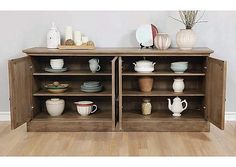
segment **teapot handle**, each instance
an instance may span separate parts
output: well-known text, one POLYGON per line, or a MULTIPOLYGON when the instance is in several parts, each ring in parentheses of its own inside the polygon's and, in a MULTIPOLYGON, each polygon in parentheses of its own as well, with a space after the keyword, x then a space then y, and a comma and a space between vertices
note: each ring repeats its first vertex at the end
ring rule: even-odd
POLYGON ((183 104, 181 103, 185 103, 185 108, 184 106, 183 111, 187 109, 188 104, 186 100, 184 100, 180 103, 183 104))

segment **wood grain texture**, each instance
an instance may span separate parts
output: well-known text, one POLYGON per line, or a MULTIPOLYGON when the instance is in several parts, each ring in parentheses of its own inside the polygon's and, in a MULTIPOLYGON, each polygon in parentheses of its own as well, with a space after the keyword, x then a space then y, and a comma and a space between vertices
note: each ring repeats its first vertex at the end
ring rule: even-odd
POLYGON ((119 122, 118 126, 119 124, 119 129, 122 130, 122 118, 123 102, 123 97, 122 99, 123 92, 123 88, 122 81, 123 83, 122 72, 122 57, 119 57, 119 66, 118 64, 119 68, 118 66, 119 74, 118 72, 119 76, 119 86, 118 84, 119 88, 119 122))
POLYGON ((84 92, 78 89, 70 89, 65 92, 56 94, 51 93, 46 90, 41 90, 33 94, 33 96, 49 96, 49 97, 51 96, 56 97, 75 96, 75 97, 78 96, 99 96, 97 97, 102 96, 112 96, 112 90, 105 90, 100 92, 90 93, 84 92))
POLYGON ((76 70, 72 71, 74 70, 70 71, 68 71, 60 73, 51 73, 43 71, 35 72, 32 74, 35 76, 110 76, 113 74, 109 71, 106 71, 93 73, 89 71, 76 70))
POLYGON ((224 129, 225 115, 225 104, 226 96, 225 98, 226 84, 226 62, 216 59, 212 58, 208 58, 207 63, 208 61, 207 68, 207 74, 206 83, 207 81, 206 88, 206 107, 209 121, 211 122, 218 127, 222 129, 224 129))
POLYGON ((123 92, 122 96, 142 96, 146 97, 151 96, 165 96, 163 97, 175 96, 173 97, 178 96, 205 96, 205 93, 200 91, 185 91, 181 93, 176 93, 172 91, 165 91, 153 90, 150 92, 144 92, 132 90, 123 90, 123 92))
POLYGON ((116 70, 115 65, 118 58, 119 57, 115 57, 114 59, 113 57, 112 64, 112 130, 115 130, 116 126, 116 110, 115 112, 116 108, 116 103, 115 105, 116 101, 116 90, 115 92, 116 88, 115 89, 116 85, 116 78, 115 74, 116 76, 115 72, 116 70))
POLYGON ((200 133, 192 132, 151 132, 118 132, 117 133, 111 132, 55 132, 51 133, 39 132, 35 132, 27 133, 25 124, 15 130, 10 130, 10 122, 0 122, 0 155, 3 156, 236 156, 236 122, 226 122, 225 128, 224 132, 213 125, 211 125, 211 132, 198 132, 200 133))
POLYGON ((178 77, 185 76, 205 76, 205 73, 193 72, 186 72, 181 74, 179 73, 167 72, 163 72, 157 71, 159 72, 145 73, 129 72, 123 72, 122 75, 125 76, 180 76, 178 77))
POLYGON ((32 72, 30 68, 30 58, 28 57, 24 57, 16 59, 10 60, 9 61, 8 65, 9 69, 10 97, 11 122, 11 128, 14 129, 26 122, 30 120, 32 116, 32 86, 32 72))
POLYGON ((48 132, 58 131, 62 131, 60 132, 67 131, 112 131, 112 111, 104 111, 100 110, 95 113, 97 114, 92 114, 88 116, 84 117, 79 115, 77 111, 73 111, 69 110, 71 111, 64 111, 64 113, 60 116, 55 117, 51 117, 48 113, 44 112, 42 112, 36 115, 27 125, 27 130, 30 131, 38 131, 45 132, 50 131, 48 132))
POLYGON ((36 56, 41 55, 41 56, 46 55, 53 55, 58 56, 58 54, 63 55, 71 55, 78 56, 78 54, 80 54, 79 56, 83 56, 83 54, 85 54, 84 56, 87 56, 87 54, 97 54, 97 56, 104 56, 104 54, 122 54, 122 56, 130 56, 135 54, 135 56, 140 55, 138 54, 144 55, 142 54, 153 55, 158 54, 157 56, 162 54, 168 56, 168 54, 172 54, 182 56, 187 54, 189 56, 210 56, 208 55, 214 52, 208 48, 195 48, 191 50, 181 50, 177 48, 171 48, 167 50, 148 49, 132 48, 97 48, 94 50, 67 50, 51 49, 36 47, 37 48, 32 48, 24 50, 22 51, 25 53, 32 56, 36 56))

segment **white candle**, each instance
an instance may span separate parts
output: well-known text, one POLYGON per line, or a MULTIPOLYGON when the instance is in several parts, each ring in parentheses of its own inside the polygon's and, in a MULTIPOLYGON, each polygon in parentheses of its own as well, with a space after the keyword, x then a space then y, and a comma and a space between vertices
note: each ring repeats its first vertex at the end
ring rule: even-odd
POLYGON ((81 32, 79 31, 74 31, 74 41, 76 45, 82 45, 81 32))
POLYGON ((89 40, 87 36, 82 36, 82 43, 87 43, 89 40))
POLYGON ((71 26, 67 26, 65 30, 65 40, 72 39, 73 41, 73 34, 72 27, 71 26))
POLYGON ((77 41, 74 43, 78 46, 82 45, 82 43, 83 45, 82 40, 78 41, 77 41))

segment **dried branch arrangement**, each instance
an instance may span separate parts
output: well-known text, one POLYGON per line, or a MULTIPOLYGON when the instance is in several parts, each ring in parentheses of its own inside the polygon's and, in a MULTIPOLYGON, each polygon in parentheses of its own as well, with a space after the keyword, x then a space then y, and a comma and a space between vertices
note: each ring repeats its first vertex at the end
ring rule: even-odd
POLYGON ((204 15, 204 11, 203 13, 197 20, 198 11, 179 11, 180 19, 176 19, 176 18, 170 16, 170 17, 179 22, 180 22, 185 25, 186 29, 191 29, 193 28, 195 24, 204 22, 208 22, 206 21, 201 21, 201 20, 204 15))

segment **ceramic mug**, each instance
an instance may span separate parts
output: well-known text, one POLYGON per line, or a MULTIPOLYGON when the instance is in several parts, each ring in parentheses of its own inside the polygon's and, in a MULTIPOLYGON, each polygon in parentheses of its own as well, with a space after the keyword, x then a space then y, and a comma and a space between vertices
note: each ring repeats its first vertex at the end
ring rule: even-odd
POLYGON ((101 68, 99 64, 99 59, 90 59, 89 62, 89 67, 92 73, 94 73, 100 70, 101 68))
POLYGON ((91 101, 78 101, 80 102, 75 102, 76 106, 77 104, 77 109, 78 113, 82 116, 88 116, 88 115, 93 113, 97 111, 97 105, 96 105, 91 101))
POLYGON ((64 60, 62 59, 50 59, 50 64, 52 69, 62 69, 64 65, 64 60))

